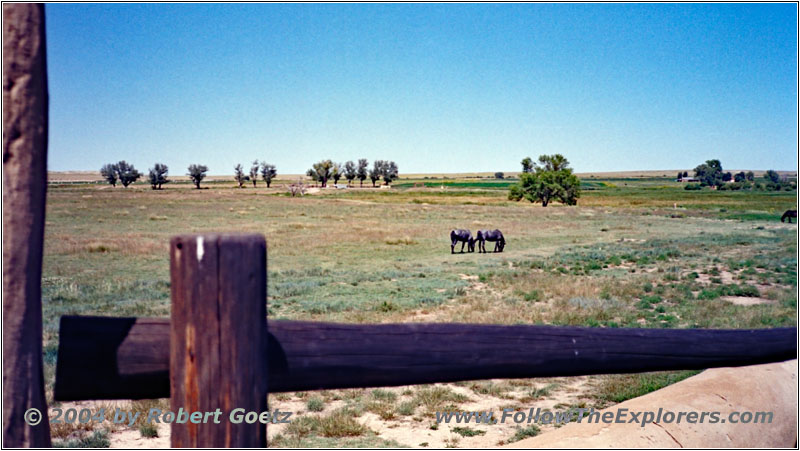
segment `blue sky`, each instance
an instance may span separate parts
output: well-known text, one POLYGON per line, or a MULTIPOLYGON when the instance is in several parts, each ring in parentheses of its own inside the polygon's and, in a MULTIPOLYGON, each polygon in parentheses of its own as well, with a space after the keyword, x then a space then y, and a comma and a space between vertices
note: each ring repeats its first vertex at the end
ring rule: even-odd
POLYGON ((405 173, 518 171, 522 157, 564 153, 577 172, 691 168, 707 159, 720 158, 724 168, 794 170, 797 166, 797 5, 787 4, 52 4, 46 6, 50 103, 49 170, 97 170, 104 163, 125 159, 144 172, 156 162, 167 163, 172 174, 183 174, 191 163, 207 164, 213 174, 231 174, 236 163, 247 165, 256 158, 276 164, 279 173, 302 173, 318 160, 390 159, 405 173))

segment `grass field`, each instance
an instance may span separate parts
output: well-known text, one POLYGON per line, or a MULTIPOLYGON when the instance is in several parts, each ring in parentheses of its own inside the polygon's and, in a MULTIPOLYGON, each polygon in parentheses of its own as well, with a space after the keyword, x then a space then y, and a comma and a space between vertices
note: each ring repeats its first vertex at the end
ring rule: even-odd
MULTIPOLYGON (((233 182, 208 183, 209 189, 195 190, 188 184, 173 184, 158 192, 141 183, 127 189, 102 185, 51 186, 48 195, 43 285, 46 378, 50 400, 58 341, 58 322, 60 315, 169 316, 169 239, 173 234, 229 231, 265 234, 268 244, 269 318, 371 323, 408 321, 578 325, 594 327, 754 328, 796 325, 797 310, 797 227, 778 220, 785 209, 796 207, 796 193, 689 191, 667 178, 582 178, 583 192, 577 207, 541 206, 506 200, 508 180, 456 178, 446 180, 400 179, 392 189, 330 190, 300 198, 289 197, 283 188, 236 189, 233 182), (449 231, 453 228, 501 228, 507 239, 506 252, 495 254, 450 254, 449 231)), ((573 378, 548 381, 528 380, 435 385, 380 392, 342 390, 322 393, 310 405, 309 394, 282 394, 275 402, 293 403, 309 414, 304 423, 279 431, 274 446, 422 446, 362 424, 349 424, 338 408, 374 417, 379 422, 417 425, 432 434, 430 414, 438 406, 466 406, 479 395, 496 399, 496 405, 526 405, 572 386, 573 378), (424 390, 446 390, 434 396, 424 390)), ((582 391, 568 401, 600 406, 620 401, 621 375, 586 378, 582 391)), ((526 431, 505 431, 503 436, 454 431, 428 441, 430 446, 472 446, 481 440, 506 441, 526 431)), ((680 377, 662 376, 667 384, 680 377)))

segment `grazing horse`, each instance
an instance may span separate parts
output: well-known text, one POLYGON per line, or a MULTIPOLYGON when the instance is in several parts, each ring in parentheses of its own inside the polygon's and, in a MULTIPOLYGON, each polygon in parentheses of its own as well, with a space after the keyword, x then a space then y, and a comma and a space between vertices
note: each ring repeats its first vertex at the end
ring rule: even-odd
POLYGON ((462 242, 461 253, 465 252, 464 251, 464 245, 468 243, 468 252, 474 252, 474 245, 475 241, 470 231, 463 229, 458 229, 450 231, 451 245, 451 254, 453 254, 455 245, 459 242, 462 242))
POLYGON ((476 237, 476 241, 478 242, 478 246, 479 252, 486 253, 485 245, 485 241, 495 242, 495 247, 493 252, 502 252, 504 248, 505 244, 505 239, 501 231, 496 229, 492 231, 486 230, 478 230, 476 237))
POLYGON ((797 210, 787 210, 783 215, 781 218, 781 222, 784 222, 788 217, 789 223, 793 223, 791 218, 797 218, 797 210))

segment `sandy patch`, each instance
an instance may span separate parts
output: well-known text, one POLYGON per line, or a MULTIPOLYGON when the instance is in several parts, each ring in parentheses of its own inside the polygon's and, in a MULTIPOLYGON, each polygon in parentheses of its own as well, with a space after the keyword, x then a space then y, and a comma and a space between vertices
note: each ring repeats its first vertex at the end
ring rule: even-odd
POLYGON ((719 299, 738 305, 747 306, 755 305, 770 304, 776 304, 776 301, 758 297, 729 296, 724 296, 719 299))

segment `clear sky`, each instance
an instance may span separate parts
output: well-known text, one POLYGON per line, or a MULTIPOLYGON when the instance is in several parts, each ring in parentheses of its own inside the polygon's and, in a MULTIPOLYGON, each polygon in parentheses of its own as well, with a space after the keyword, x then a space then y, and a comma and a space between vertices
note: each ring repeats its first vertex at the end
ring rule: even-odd
POLYGON ((237 162, 246 167, 256 158, 276 164, 279 173, 304 173, 314 162, 328 158, 342 162, 359 158, 395 160, 401 173, 518 171, 522 157, 564 153, 577 172, 692 168, 707 159, 720 158, 725 169, 795 169, 797 165, 797 5, 785 4, 92 4, 48 4, 46 8, 50 107, 49 170, 99 170, 102 164, 125 159, 144 172, 156 162, 166 163, 174 175, 184 174, 189 163, 207 164, 212 174, 230 174, 237 162))

